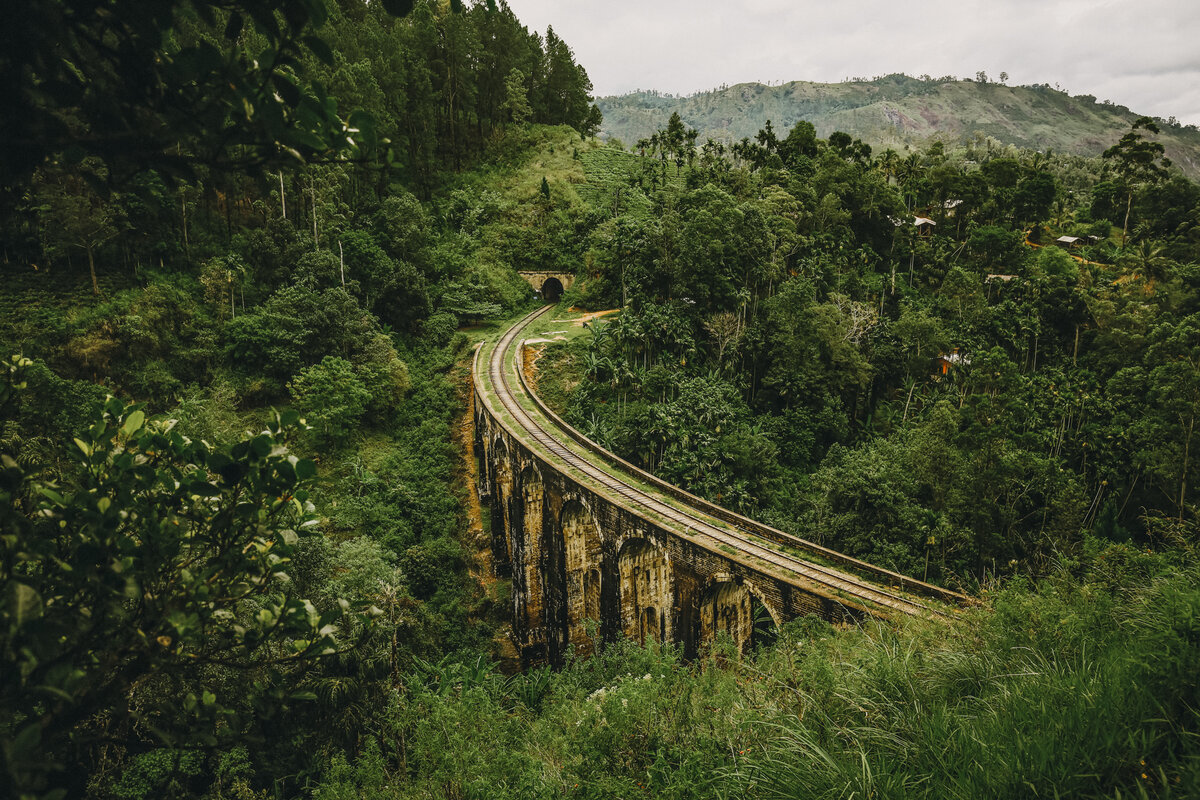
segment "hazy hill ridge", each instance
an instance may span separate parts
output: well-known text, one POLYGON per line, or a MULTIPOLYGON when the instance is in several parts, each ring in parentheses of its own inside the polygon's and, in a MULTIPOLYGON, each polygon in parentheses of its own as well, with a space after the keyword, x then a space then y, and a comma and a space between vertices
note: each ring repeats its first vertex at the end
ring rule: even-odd
MULTIPOLYGON (((1047 85, 1015 86, 966 80, 927 80, 894 75, 873 80, 838 83, 792 82, 776 86, 748 82, 680 98, 651 91, 599 98, 596 103, 604 114, 603 135, 619 137, 627 146, 663 127, 673 110, 679 112, 685 124, 700 131, 699 139, 739 140, 753 135, 770 119, 781 137, 797 120, 806 119, 814 124, 820 137, 838 129, 880 147, 904 148, 935 136, 954 140, 972 137, 977 132, 1020 147, 1096 156, 1118 140, 1138 114, 1123 106, 1099 102, 1091 95, 1072 96, 1047 85)), ((1161 140, 1169 157, 1193 178, 1200 176, 1200 129, 1162 121, 1161 140)))

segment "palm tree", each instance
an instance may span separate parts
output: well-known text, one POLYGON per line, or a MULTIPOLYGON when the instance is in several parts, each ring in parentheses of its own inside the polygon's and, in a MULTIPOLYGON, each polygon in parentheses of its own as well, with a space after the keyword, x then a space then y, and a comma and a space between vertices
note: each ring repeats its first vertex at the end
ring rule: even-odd
POLYGON ((897 177, 903 189, 907 208, 911 212, 914 206, 916 194, 915 185, 921 176, 922 168, 920 156, 914 153, 900 163, 897 169, 897 177))
POLYGON ((1170 259, 1163 256, 1166 248, 1161 244, 1148 239, 1140 241, 1129 253, 1128 261, 1144 279, 1159 281, 1165 279, 1171 271, 1174 264, 1170 259))
POLYGON ((889 183, 895 180, 902 161, 898 153, 893 148, 888 148, 876 159, 875 166, 882 172, 889 183))

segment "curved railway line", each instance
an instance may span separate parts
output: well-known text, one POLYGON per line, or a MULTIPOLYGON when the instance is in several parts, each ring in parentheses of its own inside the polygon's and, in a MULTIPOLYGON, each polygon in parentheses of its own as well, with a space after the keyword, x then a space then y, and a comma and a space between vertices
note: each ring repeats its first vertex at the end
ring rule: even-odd
POLYGON ((681 490, 624 461, 582 435, 549 410, 525 382, 519 346, 514 353, 514 343, 529 324, 554 306, 544 306, 521 319, 504 334, 489 355, 485 387, 478 363, 482 347, 476 353, 474 376, 477 391, 486 403, 494 396, 517 429, 510 434, 543 450, 559 468, 584 477, 618 498, 619 504, 644 518, 664 520, 690 538, 702 534, 727 554, 732 551, 756 569, 772 570, 803 590, 828 597, 875 616, 951 616, 953 607, 971 602, 968 597, 868 564, 741 516, 681 490), (606 463, 611 469, 603 469, 563 443, 564 436, 606 463), (778 548, 784 547, 844 567, 845 571, 794 555, 778 548), (532 414, 521 404, 518 392, 528 398, 538 411, 532 414), (879 583, 863 579, 849 570, 873 576, 879 583), (656 494, 660 492, 678 501, 672 505, 656 494))

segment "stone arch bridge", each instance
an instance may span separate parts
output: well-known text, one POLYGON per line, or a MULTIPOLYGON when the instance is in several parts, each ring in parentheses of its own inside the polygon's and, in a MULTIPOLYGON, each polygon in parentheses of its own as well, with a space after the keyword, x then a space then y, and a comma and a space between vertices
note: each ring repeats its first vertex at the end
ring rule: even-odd
POLYGON ((836 622, 905 615, 950 616, 969 598, 856 560, 740 516, 657 479, 600 448, 553 414, 528 387, 524 376, 521 331, 549 305, 516 324, 493 347, 483 343, 475 354, 473 411, 480 497, 488 506, 493 562, 498 575, 512 578, 513 634, 524 665, 561 663, 569 646, 586 655, 599 642, 624 636, 682 644, 686 656, 693 657, 722 631, 743 648, 770 637, 775 626, 800 615, 817 615, 836 622))

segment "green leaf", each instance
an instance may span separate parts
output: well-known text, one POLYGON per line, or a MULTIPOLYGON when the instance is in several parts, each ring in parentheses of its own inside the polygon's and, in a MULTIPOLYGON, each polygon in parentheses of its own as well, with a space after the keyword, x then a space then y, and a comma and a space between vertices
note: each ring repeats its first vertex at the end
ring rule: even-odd
POLYGON ((129 415, 122 427, 123 433, 128 437, 141 428, 145 420, 145 416, 144 412, 140 410, 136 410, 129 415))
POLYGON ((265 434, 261 434, 250 440, 250 445, 253 455, 258 458, 265 458, 270 455, 273 448, 273 442, 271 437, 265 434))
POLYGON ((93 451, 91 446, 78 438, 74 438, 73 441, 86 456, 90 457, 93 451))
POLYGON ((383 8, 390 14, 394 16, 405 16, 412 12, 414 5, 414 0, 383 0, 383 8))
POLYGON ((234 12, 230 17, 227 23, 224 34, 227 39, 232 40, 236 40, 241 33, 244 23, 244 19, 240 13, 234 12))
POLYGON ((302 459, 296 463, 295 470, 297 477, 302 480, 308 480, 314 478, 317 473, 317 468, 315 462, 310 459, 302 459))
POLYGON ((10 758, 14 758, 19 764, 22 760, 33 758, 41 742, 42 726, 36 721, 25 726, 12 740, 9 746, 10 758))
POLYGON ((287 75, 277 74, 272 77, 272 82, 282 99, 289 107, 294 108, 299 104, 301 96, 299 88, 295 84, 287 75))
POLYGON ((332 66, 334 61, 332 52, 326 42, 318 36, 306 36, 304 41, 314 55, 326 65, 332 66))
POLYGON ((207 457, 206 462, 208 469, 214 472, 220 473, 230 467, 234 462, 224 452, 214 452, 207 457))
POLYGON ((45 497, 57 505, 64 505, 66 501, 62 495, 56 491, 48 487, 42 486, 38 491, 45 497))
POLYGON ((37 591, 28 585, 14 581, 9 584, 6 601, 7 613, 13 626, 19 628, 32 621, 41 618, 43 611, 43 600, 37 591))

